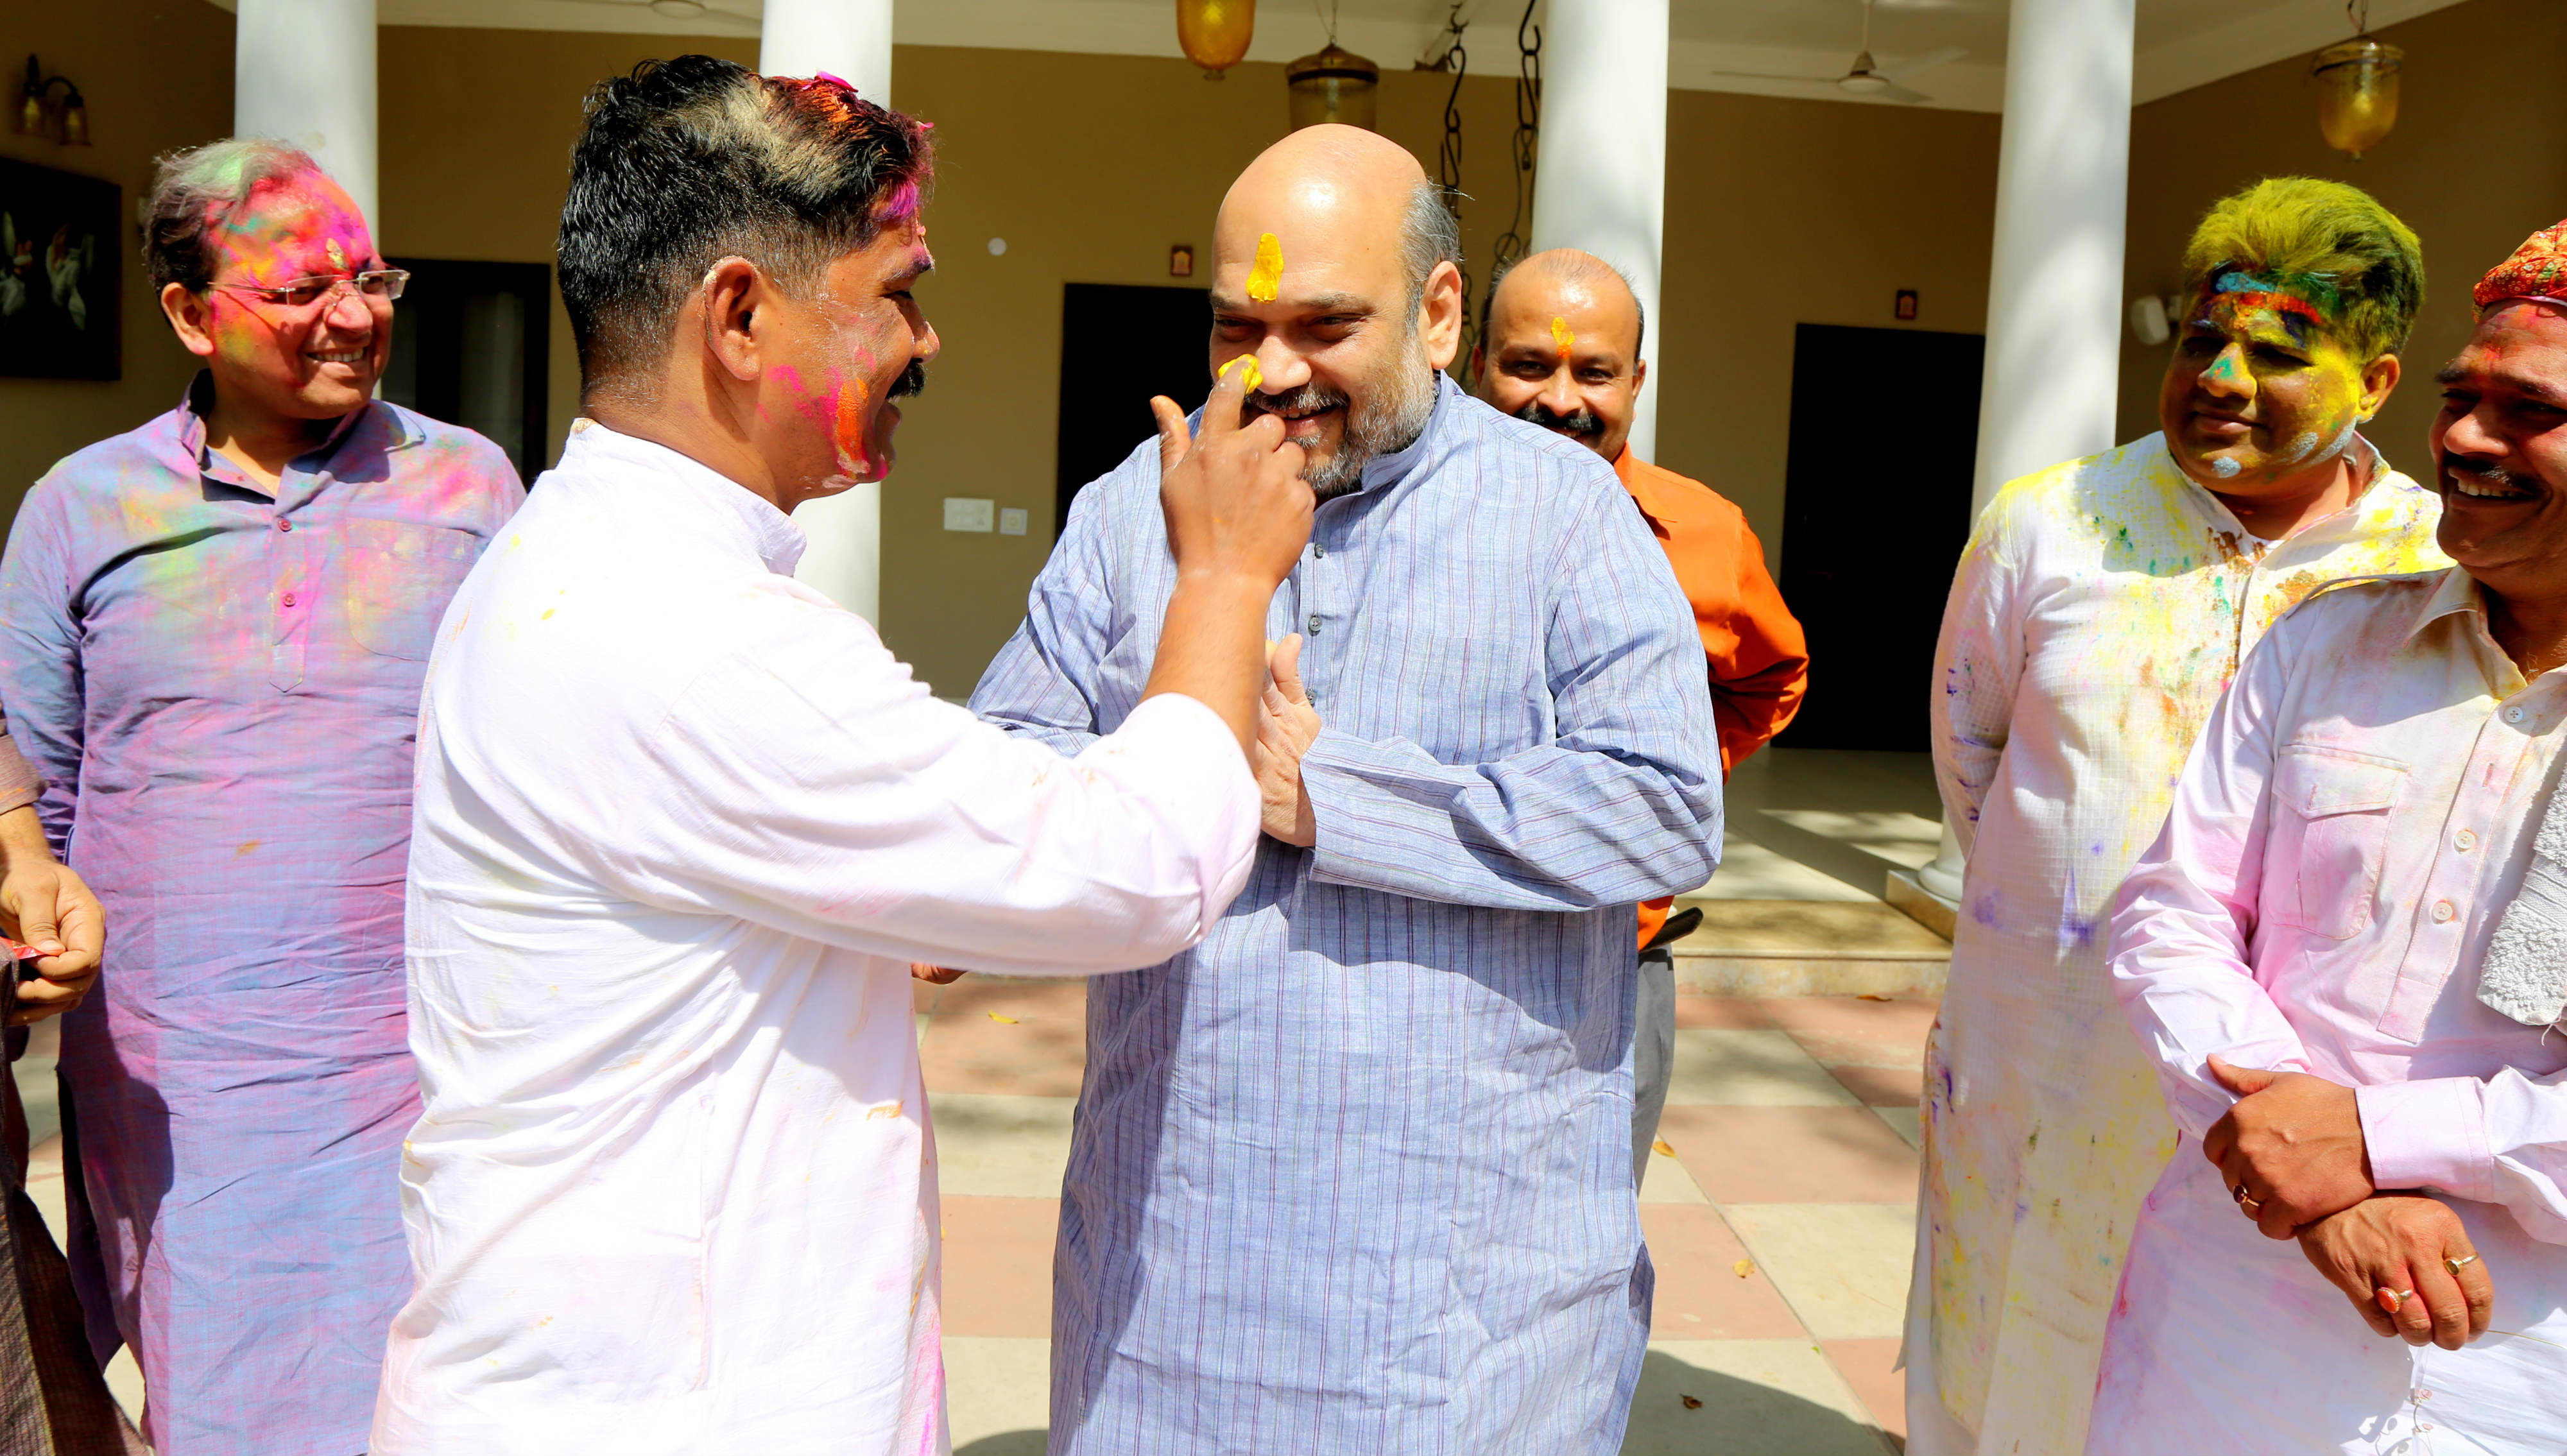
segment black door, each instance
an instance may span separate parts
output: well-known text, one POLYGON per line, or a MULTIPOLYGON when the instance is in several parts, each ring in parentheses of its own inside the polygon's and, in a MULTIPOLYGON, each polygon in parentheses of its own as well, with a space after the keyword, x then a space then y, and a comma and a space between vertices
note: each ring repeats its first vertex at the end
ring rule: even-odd
POLYGON ((1807 632, 1812 667, 1807 698, 1778 746, 1922 751, 1928 747, 1927 707, 1934 647, 1954 565, 1967 537, 1984 341, 1979 335, 1803 324, 1798 327, 1793 373, 1780 589, 1807 632))
POLYGON ((552 281, 549 264, 394 258, 386 261, 413 274, 396 311, 392 352, 382 384, 383 397, 433 419, 474 430, 504 449, 529 485, 548 460, 547 390, 552 281))
POLYGON ((1121 462, 1140 441, 1156 433, 1148 400, 1164 394, 1189 413, 1202 405, 1210 390, 1208 290, 1202 288, 1069 283, 1064 287, 1062 364, 1060 377, 1055 533, 1065 523, 1074 493, 1121 462))

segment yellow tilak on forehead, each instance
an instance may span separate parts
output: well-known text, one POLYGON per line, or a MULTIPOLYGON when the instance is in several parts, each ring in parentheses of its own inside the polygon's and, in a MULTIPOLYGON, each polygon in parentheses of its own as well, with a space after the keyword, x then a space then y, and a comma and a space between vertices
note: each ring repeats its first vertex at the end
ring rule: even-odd
POLYGON ((1235 357, 1223 365, 1217 373, 1217 379, 1226 379, 1234 368, 1245 366, 1242 385, 1243 394, 1255 392, 1262 382, 1262 373, 1254 355, 1244 354, 1235 357))
POLYGON ((1261 234, 1252 270, 1246 282, 1247 295, 1254 301, 1273 302, 1280 296, 1280 283, 1284 261, 1279 239, 1272 231, 1261 234))
POLYGON ((1564 318, 1555 316, 1551 324, 1551 332, 1561 360, 1568 361, 1574 347, 1574 335, 1567 326, 1564 318))

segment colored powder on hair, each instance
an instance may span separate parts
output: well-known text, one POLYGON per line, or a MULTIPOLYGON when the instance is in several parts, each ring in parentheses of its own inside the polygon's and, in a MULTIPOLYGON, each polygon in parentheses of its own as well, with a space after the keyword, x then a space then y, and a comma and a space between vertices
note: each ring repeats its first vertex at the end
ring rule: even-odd
POLYGON ((1564 318, 1555 316, 1551 324, 1551 333, 1556 344, 1559 357, 1563 362, 1569 361, 1574 346, 1574 335, 1567 326, 1564 318))
POLYGON ((1274 302, 1280 295, 1280 284, 1284 261, 1279 239, 1273 232, 1261 233, 1253 266, 1246 283, 1246 291, 1250 299, 1261 302, 1274 302))
POLYGON ((1235 357, 1223 365, 1217 373, 1217 379, 1226 380, 1233 369, 1244 366, 1242 390, 1244 394, 1256 391, 1262 382, 1262 373, 1254 355, 1244 354, 1235 357))

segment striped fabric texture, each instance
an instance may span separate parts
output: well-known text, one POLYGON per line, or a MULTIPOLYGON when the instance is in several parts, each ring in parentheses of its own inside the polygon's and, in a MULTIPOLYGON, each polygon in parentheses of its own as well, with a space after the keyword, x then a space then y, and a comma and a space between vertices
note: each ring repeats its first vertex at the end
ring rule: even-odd
MULTIPOLYGON (((1605 462, 1580 446, 1488 410, 1446 383, 1420 440, 1365 467, 1362 488, 1318 507, 1311 545, 1271 608, 1268 635, 1305 634, 1300 668, 1325 728, 1302 764, 1318 827, 1314 851, 1264 840, 1250 883, 1200 949, 1155 968, 1095 980, 1055 1266, 1052 1452, 1607 1454, 1618 1449, 1648 1330, 1653 1280, 1629 1172, 1634 900, 1698 887, 1716 865, 1721 833, 1719 749, 1691 615, 1661 552, 1605 462)), ((976 712, 1070 751, 1120 723, 1142 696, 1175 570, 1165 546, 1154 441, 1081 493, 1019 629, 979 686, 976 712)))

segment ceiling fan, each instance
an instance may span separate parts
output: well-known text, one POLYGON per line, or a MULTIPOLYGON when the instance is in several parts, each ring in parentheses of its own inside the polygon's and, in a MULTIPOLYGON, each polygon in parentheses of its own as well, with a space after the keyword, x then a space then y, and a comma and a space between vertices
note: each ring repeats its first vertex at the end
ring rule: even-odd
POLYGON ((1968 53, 1960 47, 1947 47, 1915 56, 1887 69, 1876 65, 1869 49, 1869 30, 1873 0, 1862 0, 1862 37, 1860 47, 1849 71, 1831 82, 1829 78, 1763 73, 1715 71, 1716 76, 1834 86, 1844 93, 1909 105, 1926 103, 1932 98, 1898 84, 1904 79, 1957 60, 1968 53))

